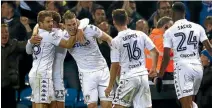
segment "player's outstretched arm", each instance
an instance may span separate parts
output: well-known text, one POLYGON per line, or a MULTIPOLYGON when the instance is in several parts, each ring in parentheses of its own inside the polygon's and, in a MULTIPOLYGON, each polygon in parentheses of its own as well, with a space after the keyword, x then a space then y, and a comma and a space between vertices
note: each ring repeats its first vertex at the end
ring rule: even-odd
POLYGON ((162 63, 160 69, 158 77, 162 78, 167 67, 170 59, 170 50, 172 49, 165 47, 164 48, 164 54, 162 59, 162 63))
POLYGON ((119 62, 113 62, 111 65, 110 75, 110 79, 109 84, 105 91, 105 94, 107 98, 109 96, 114 84, 116 80, 117 73, 119 68, 119 62))
POLYGON ((76 36, 79 35, 84 35, 84 34, 82 29, 78 29, 77 34, 75 35, 70 36, 68 40, 62 39, 61 40, 59 44, 60 47, 64 48, 68 48, 69 49, 73 47, 76 42, 76 36))
POLYGON ((158 60, 159 52, 156 48, 152 48, 154 49, 150 50, 150 54, 152 58, 152 67, 149 74, 151 78, 152 77, 155 77, 157 74, 156 67, 157 69, 157 64, 158 60))
POLYGON ((106 33, 104 32, 102 32, 102 37, 101 35, 100 39, 107 42, 110 47, 111 43, 112 37, 106 33))
POLYGON ((32 36, 31 37, 28 41, 26 45, 26 53, 28 54, 32 54, 33 52, 32 51, 33 49, 32 48, 33 44, 40 44, 40 43, 42 39, 42 37, 34 35, 32 36))

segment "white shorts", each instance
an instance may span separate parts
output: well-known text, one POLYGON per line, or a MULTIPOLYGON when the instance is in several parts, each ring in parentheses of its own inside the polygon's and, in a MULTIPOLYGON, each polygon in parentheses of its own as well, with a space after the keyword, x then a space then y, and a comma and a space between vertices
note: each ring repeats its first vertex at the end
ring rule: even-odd
POLYGON ((54 92, 53 101, 65 102, 65 91, 63 78, 53 78, 53 82, 54 92))
POLYGON ((52 79, 48 78, 43 78, 29 77, 29 82, 32 89, 32 92, 31 101, 37 103, 51 103, 52 99, 53 95, 54 97, 53 86, 52 79))
POLYGON ((203 68, 201 64, 191 63, 177 62, 179 63, 175 63, 174 76, 174 82, 176 93, 176 94, 178 98, 179 99, 183 97, 189 96, 196 95, 198 91, 202 80, 203 74, 203 68))
POLYGON ((88 104, 93 103, 97 103, 98 101, 98 96, 100 99, 100 101, 112 101, 112 100, 114 96, 113 90, 111 93, 111 97, 110 95, 108 98, 105 96, 105 92, 104 92, 106 88, 109 84, 110 74, 109 69, 106 67, 102 69, 97 71, 91 72, 79 72, 79 77, 82 89, 85 102, 86 103, 88 104))
POLYGON ((113 104, 117 104, 126 107, 130 107, 133 103, 134 108, 145 108, 150 107, 152 106, 151 95, 149 85, 148 79, 148 75, 141 75, 143 76, 138 76, 126 79, 122 79, 119 81, 119 85, 116 91, 115 97, 113 101, 113 104))

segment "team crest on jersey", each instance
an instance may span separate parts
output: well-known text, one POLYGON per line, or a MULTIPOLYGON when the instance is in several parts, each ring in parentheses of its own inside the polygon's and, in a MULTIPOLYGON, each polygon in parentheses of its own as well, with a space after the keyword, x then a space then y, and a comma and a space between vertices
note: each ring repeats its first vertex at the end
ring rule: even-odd
POLYGON ((33 45, 33 52, 36 56, 37 55, 41 52, 41 48, 40 45, 33 45))
POLYGON ((85 102, 88 102, 90 99, 90 95, 85 95, 85 100, 84 98, 85 102))

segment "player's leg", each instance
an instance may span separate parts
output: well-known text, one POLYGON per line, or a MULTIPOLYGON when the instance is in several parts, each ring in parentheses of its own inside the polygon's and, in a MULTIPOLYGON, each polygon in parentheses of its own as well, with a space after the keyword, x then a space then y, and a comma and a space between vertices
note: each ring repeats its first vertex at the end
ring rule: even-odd
POLYGON ((199 88, 201 84, 203 76, 203 68, 201 64, 191 64, 193 65, 194 75, 193 73, 194 77, 194 93, 192 99, 193 108, 198 108, 197 104, 194 102, 195 98, 195 94, 196 96, 199 90, 199 88))
POLYGON ((62 78, 54 78, 53 81, 54 91, 54 95, 53 100, 50 105, 50 108, 65 108, 65 103, 64 105, 65 99, 65 90, 63 80, 62 78))
POLYGON ((149 86, 148 77, 148 75, 142 75, 142 77, 141 75, 138 83, 140 84, 140 88, 133 101, 133 104, 134 108, 151 108, 152 106, 151 94, 149 86))
POLYGON ((90 72, 89 74, 89 72, 85 73, 86 72, 82 73, 80 71, 79 76, 80 81, 83 94, 85 103, 87 104, 88 108, 97 108, 98 96, 97 85, 96 78, 97 80, 96 74, 98 73, 93 72, 95 73, 90 72))
POLYGON ((36 108, 49 108, 49 104, 51 103, 51 100, 53 96, 53 87, 52 80, 48 78, 29 78, 30 85, 32 89, 32 96, 31 100, 33 103, 33 107, 36 108))
POLYGON ((49 108, 49 104, 40 103, 36 103, 36 105, 35 103, 33 108, 49 108))
POLYGON ((182 108, 194 108, 192 107, 193 105, 192 100, 192 96, 185 96, 187 97, 183 97, 179 99, 179 100, 181 104, 182 108))
POLYGON ((98 72, 98 91, 100 100, 101 108, 112 108, 112 102, 114 95, 114 91, 112 91, 110 96, 108 98, 105 96, 105 92, 104 92, 109 83, 110 77, 110 73, 108 68, 106 67, 104 68, 98 72))
POLYGON ((174 81, 175 88, 178 99, 179 99, 182 106, 182 108, 192 108, 192 97, 194 93, 194 77, 193 75, 194 71, 192 67, 193 67, 190 63, 186 63, 180 62, 182 63, 175 63, 174 81))
POLYGON ((119 85, 117 89, 116 90, 115 97, 113 101, 113 103, 115 106, 115 108, 120 107, 122 108, 129 107, 133 104, 133 101, 138 92, 140 88, 140 76, 136 76, 138 77, 134 77, 127 79, 120 79, 119 85))

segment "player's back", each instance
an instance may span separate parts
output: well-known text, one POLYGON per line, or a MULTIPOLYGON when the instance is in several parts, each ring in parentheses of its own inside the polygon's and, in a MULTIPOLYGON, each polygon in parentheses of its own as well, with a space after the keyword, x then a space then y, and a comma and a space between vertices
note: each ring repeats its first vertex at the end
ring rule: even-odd
POLYGON ((174 60, 175 62, 182 61, 188 62, 200 63, 199 53, 198 52, 199 42, 204 40, 204 36, 202 34, 202 30, 203 28, 199 25, 186 20, 187 19, 183 19, 175 22, 174 25, 167 30, 164 35, 164 47, 169 46, 174 49, 174 60))
POLYGON ((112 40, 112 45, 115 45, 119 52, 119 59, 121 67, 121 79, 123 78, 127 78, 140 75, 147 74, 147 72, 145 67, 145 63, 144 48, 146 47, 147 41, 146 43, 147 36, 142 32, 134 30, 128 29, 118 33, 118 36, 112 40))
POLYGON ((49 32, 42 29, 39 29, 39 31, 38 35, 42 37, 42 39, 39 45, 33 45, 33 65, 29 75, 31 77, 46 77, 51 78, 52 76, 52 67, 54 59, 55 49, 55 44, 56 46, 58 45, 60 41, 60 37, 54 32, 49 32))

